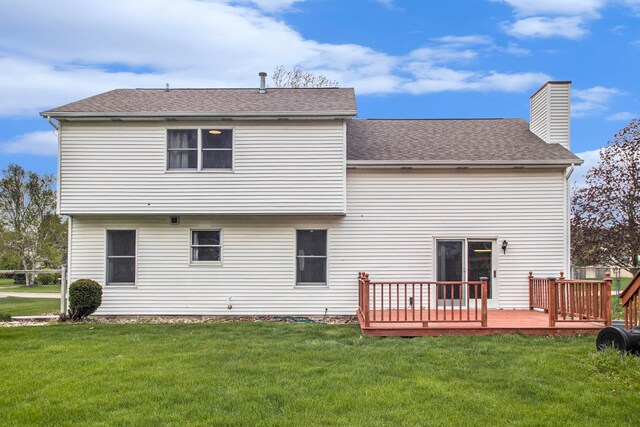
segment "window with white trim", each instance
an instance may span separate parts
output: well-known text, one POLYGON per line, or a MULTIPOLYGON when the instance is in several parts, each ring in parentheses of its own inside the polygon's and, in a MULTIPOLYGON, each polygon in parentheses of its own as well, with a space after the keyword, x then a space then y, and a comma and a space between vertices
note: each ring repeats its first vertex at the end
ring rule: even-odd
POLYGON ((172 129, 167 131, 167 169, 189 169, 196 170, 198 167, 198 143, 197 130, 193 129, 189 130, 176 130, 172 129))
POLYGON ((206 129, 167 129, 167 170, 231 170, 233 166, 233 129, 226 129, 210 128, 206 129))
POLYGON ((136 277, 136 230, 107 230, 107 270, 106 285, 134 285, 136 277))
POLYGON ((217 262, 221 261, 221 230, 191 230, 191 262, 217 262))
POLYGON ((296 235, 296 285, 326 285, 327 281, 327 230, 307 229, 309 230, 297 230, 296 235))

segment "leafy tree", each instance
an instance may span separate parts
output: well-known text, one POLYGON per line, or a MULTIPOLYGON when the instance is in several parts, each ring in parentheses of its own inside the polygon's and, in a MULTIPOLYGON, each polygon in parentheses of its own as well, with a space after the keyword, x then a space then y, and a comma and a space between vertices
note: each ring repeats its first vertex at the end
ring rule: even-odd
MULTIPOLYGON (((62 264, 66 243, 66 231, 64 225, 59 216, 55 214, 56 195, 53 185, 55 180, 52 175, 41 176, 33 172, 28 172, 18 165, 12 164, 4 170, 0 183, 0 246, 3 258, 9 263, 15 264, 16 260, 20 260, 21 266, 26 270, 30 270, 45 267, 58 267, 62 264)), ((28 274, 26 278, 27 286, 34 286, 34 274, 28 274)))
POLYGON ((339 83, 323 75, 305 71, 297 67, 291 70, 286 70, 283 66, 279 66, 274 71, 272 77, 275 87, 282 88, 315 88, 338 87, 339 83))
POLYGON ((572 251, 574 258, 588 264, 603 263, 623 268, 636 273, 640 268, 640 120, 634 119, 623 129, 616 134, 613 140, 600 150, 600 162, 586 173, 586 187, 575 189, 572 201, 572 251))

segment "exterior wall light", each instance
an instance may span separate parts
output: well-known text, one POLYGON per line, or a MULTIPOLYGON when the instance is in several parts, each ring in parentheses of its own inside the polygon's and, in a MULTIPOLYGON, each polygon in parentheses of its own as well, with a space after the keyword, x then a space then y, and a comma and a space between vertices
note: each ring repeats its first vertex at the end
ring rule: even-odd
POLYGON ((504 254, 506 254, 507 246, 508 246, 508 242, 505 240, 503 240, 501 246, 501 248, 504 254))

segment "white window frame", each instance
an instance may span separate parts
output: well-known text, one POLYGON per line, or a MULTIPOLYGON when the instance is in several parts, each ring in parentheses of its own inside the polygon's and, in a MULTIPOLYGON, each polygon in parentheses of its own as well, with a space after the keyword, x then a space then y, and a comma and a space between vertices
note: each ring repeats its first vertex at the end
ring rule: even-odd
MULTIPOLYGON (((235 168, 235 141, 236 131, 235 127, 223 126, 213 126, 178 126, 165 128, 165 143, 164 160, 166 173, 227 173, 234 172, 235 168), (168 161, 169 143, 168 130, 197 130, 197 168, 169 168, 168 161), (232 130, 231 148, 217 149, 203 149, 202 144, 202 131, 211 129, 228 130, 232 130), (231 168, 202 168, 203 158, 203 151, 209 151, 224 151, 231 150, 232 154, 231 159, 232 161, 231 168)), ((182 151, 193 150, 195 149, 180 149, 182 151)))
POLYGON ((294 235, 294 287, 299 288, 325 288, 329 286, 329 238, 330 230, 326 227, 307 227, 303 228, 296 228, 294 235), (309 255, 302 256, 303 258, 325 258, 325 282, 298 282, 298 261, 301 256, 298 254, 298 243, 297 236, 298 231, 326 231, 325 256, 309 255))
POLYGON ((138 280, 138 237, 139 233, 137 228, 125 227, 120 228, 106 228, 104 233, 105 243, 104 247, 105 259, 105 270, 104 274, 105 282, 105 286, 112 287, 136 287, 138 280), (110 231, 135 231, 135 251, 134 256, 108 256, 109 242, 108 235, 110 231), (109 272, 109 258, 134 258, 134 282, 109 282, 108 272, 109 272))
POLYGON ((189 230, 189 265, 222 265, 223 261, 223 230, 220 228, 194 228, 189 230), (192 253, 192 249, 195 247, 220 247, 220 259, 211 261, 204 260, 204 261, 197 260, 193 260, 192 253), (193 245, 193 232, 201 232, 205 232, 207 231, 212 232, 214 231, 219 233, 220 245, 193 245))

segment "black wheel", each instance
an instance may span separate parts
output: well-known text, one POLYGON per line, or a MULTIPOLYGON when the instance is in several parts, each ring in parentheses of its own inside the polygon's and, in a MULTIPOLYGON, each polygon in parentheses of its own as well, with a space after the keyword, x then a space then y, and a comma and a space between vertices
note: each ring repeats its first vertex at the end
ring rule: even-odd
POLYGON ((629 340, 627 332, 625 329, 617 327, 604 327, 599 333, 596 340, 597 350, 603 350, 608 347, 616 348, 619 351, 628 351, 629 347, 629 340))

